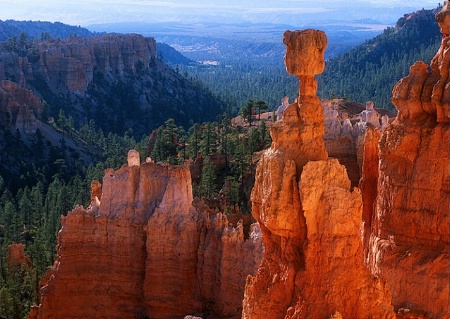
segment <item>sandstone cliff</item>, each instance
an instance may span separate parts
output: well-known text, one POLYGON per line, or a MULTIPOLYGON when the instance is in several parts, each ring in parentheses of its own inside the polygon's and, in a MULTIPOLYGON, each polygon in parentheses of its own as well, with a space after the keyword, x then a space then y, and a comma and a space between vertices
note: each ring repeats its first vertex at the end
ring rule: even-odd
POLYGON ((219 214, 212 216, 200 212, 192 206, 192 194, 190 173, 188 167, 173 167, 148 161, 140 165, 138 152, 130 152, 128 164, 117 171, 107 170, 104 175, 101 198, 99 198, 99 183, 93 183, 92 204, 88 209, 77 207, 62 219, 62 227, 58 236, 57 259, 52 269, 42 281, 39 307, 32 310, 29 318, 182 318, 187 314, 213 315, 220 317, 240 318, 245 277, 255 272, 262 252, 259 228, 255 225, 250 240, 244 240, 242 224, 231 228, 225 215, 219 214))
POLYGON ((56 116, 61 108, 67 116, 71 115, 75 123, 84 123, 92 117, 105 133, 111 131, 122 135, 129 127, 133 127, 136 136, 140 136, 149 130, 161 124, 169 117, 174 118, 178 125, 188 125, 190 121, 199 122, 214 119, 221 111, 222 106, 220 101, 213 99, 211 93, 199 87, 167 66, 158 58, 155 39, 135 34, 108 34, 97 37, 86 38, 78 37, 71 37, 64 40, 54 39, 33 42, 20 40, 0 42, 0 80, 8 80, 33 91, 35 95, 47 102, 49 116, 56 116))
POLYGON ((105 74, 116 73, 122 76, 126 68, 135 71, 139 63, 146 67, 152 59, 156 59, 156 43, 152 38, 148 38, 137 35, 123 35, 115 34, 89 38, 74 37, 64 41, 56 40, 35 43, 33 48, 26 54, 18 54, 2 52, 0 66, 0 79, 10 78, 20 85, 25 86, 35 81, 46 82, 49 88, 58 92, 70 91, 84 94, 89 84, 93 81, 95 71, 105 74))
POLYGON ((450 55, 450 6, 446 0, 442 11, 435 16, 443 34, 442 44, 429 66, 422 62, 417 62, 411 67, 409 75, 398 82, 393 91, 392 101, 398 110, 398 116, 382 136, 379 145, 379 175, 378 184, 370 186, 376 188, 378 195, 374 201, 374 211, 371 218, 370 244, 367 248, 369 265, 373 273, 386 281, 391 288, 393 298, 392 302, 396 309, 404 308, 410 313, 423 315, 429 318, 447 318, 449 314, 450 248, 449 235, 449 184, 449 121, 450 81, 449 75, 450 55))

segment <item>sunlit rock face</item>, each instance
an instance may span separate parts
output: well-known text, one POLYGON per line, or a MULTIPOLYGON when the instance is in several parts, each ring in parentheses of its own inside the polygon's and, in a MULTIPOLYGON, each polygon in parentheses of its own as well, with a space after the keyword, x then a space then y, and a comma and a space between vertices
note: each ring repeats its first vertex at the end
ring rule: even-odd
POLYGON ((110 169, 105 172, 102 185, 96 181, 92 183, 92 204, 87 209, 77 207, 62 218, 62 227, 58 236, 57 259, 53 267, 41 281, 40 306, 32 309, 29 318, 182 318, 186 315, 200 315, 211 313, 220 318, 240 318, 246 276, 255 272, 262 254, 261 237, 259 227, 254 225, 249 239, 245 240, 242 225, 230 226, 226 216, 221 214, 210 215, 200 212, 192 206, 192 190, 190 173, 188 167, 175 167, 151 162, 139 163, 139 154, 133 150, 128 157, 128 164, 116 171, 110 169))
POLYGON ((271 131, 273 142, 270 148, 262 156, 257 168, 255 184, 252 194, 252 214, 261 226, 264 248, 264 256, 256 275, 248 278, 244 298, 243 318, 328 318, 333 315, 337 318, 395 318, 389 290, 382 280, 374 278, 364 263, 360 228, 362 221, 362 198, 359 189, 351 189, 351 184, 344 167, 335 159, 329 159, 324 142, 324 118, 321 104, 315 94, 317 86, 314 76, 323 70, 323 51, 326 46, 326 38, 323 32, 315 30, 285 32, 284 41, 287 47, 285 60, 288 72, 300 77, 300 96, 296 103, 289 105, 283 115, 283 119, 272 126, 271 131))
POLYGON ((382 135, 379 146, 379 178, 376 186, 378 194, 374 203, 375 207, 372 217, 370 243, 367 247, 368 261, 373 274, 385 279, 391 289, 393 298, 392 302, 396 309, 407 309, 409 313, 423 315, 430 318, 447 318, 449 314, 449 282, 450 278, 449 249, 450 245, 449 238, 449 121, 448 114, 450 87, 449 70, 450 53, 449 46, 449 21, 450 9, 447 0, 441 11, 436 16, 443 35, 442 44, 430 65, 430 71, 425 63, 417 62, 412 66, 410 74, 398 82, 394 88, 392 100, 398 111, 398 116, 382 135))

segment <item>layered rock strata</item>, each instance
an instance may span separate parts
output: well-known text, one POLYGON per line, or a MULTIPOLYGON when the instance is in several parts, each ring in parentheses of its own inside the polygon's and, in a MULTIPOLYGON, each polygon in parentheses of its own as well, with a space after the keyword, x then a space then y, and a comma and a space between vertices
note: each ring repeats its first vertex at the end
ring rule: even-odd
POLYGON ((374 201, 375 208, 371 217, 370 245, 367 246, 368 261, 373 273, 386 280, 391 288, 394 306, 398 309, 430 318, 448 318, 450 301, 449 292, 450 278, 449 189, 450 185, 449 170, 449 107, 450 81, 449 74, 450 52, 450 6, 446 0, 443 7, 436 17, 443 34, 442 45, 428 67, 424 62, 417 62, 411 67, 409 75, 398 82, 393 91, 392 100, 398 111, 398 116, 382 135, 379 146, 379 180, 375 186, 378 195, 374 201))
POLYGON ((210 216, 197 211, 192 205, 192 193, 190 173, 188 167, 173 167, 148 161, 140 165, 137 152, 130 152, 128 164, 117 171, 106 170, 100 200, 97 183, 93 183, 92 204, 88 209, 77 207, 62 218, 62 227, 58 235, 57 259, 52 269, 43 280, 40 295, 40 305, 29 314, 31 318, 181 318, 189 314, 214 314, 218 317, 240 318, 245 277, 256 270, 262 251, 259 229, 256 225, 249 240, 244 240, 242 224, 231 228, 225 215, 210 216))
POLYGON ((0 83, 0 124, 11 129, 17 129, 25 133, 30 134, 35 132, 39 128, 41 123, 38 119, 44 110, 42 101, 34 95, 32 91, 22 87, 13 82, 6 80, 2 80, 0 83))
POLYGON ((324 32, 314 30, 286 32, 283 39, 287 47, 285 59, 288 72, 300 77, 300 95, 297 103, 289 105, 283 115, 283 119, 271 126, 272 145, 262 156, 257 168, 255 185, 252 194, 252 214, 260 225, 263 237, 264 255, 257 274, 248 278, 244 298, 243 318, 327 318, 334 315, 344 318, 395 318, 389 290, 382 280, 374 278, 364 264, 360 229, 362 214, 362 199, 359 190, 350 190, 350 182, 345 169, 337 160, 328 158, 323 139, 324 129, 324 119, 321 105, 316 95, 317 85, 313 76, 323 71, 323 54, 327 44, 324 32))
POLYGON ((36 43, 33 53, 28 56, 23 57, 3 52, 0 56, 0 79, 11 78, 21 86, 25 86, 29 83, 44 82, 53 90, 60 92, 68 91, 78 93, 85 93, 88 86, 92 81, 96 72, 106 75, 110 74, 123 75, 125 69, 136 71, 139 65, 148 66, 151 60, 156 58, 156 43, 154 39, 135 34, 122 35, 118 34, 109 34, 101 37, 88 38, 74 37, 63 41, 57 40, 36 43))

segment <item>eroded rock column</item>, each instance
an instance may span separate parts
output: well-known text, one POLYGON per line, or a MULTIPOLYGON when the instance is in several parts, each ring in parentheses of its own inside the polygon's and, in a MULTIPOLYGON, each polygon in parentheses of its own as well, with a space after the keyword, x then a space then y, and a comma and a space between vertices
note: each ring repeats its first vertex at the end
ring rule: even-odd
POLYGON ((334 315, 344 318, 393 318, 394 314, 390 302, 389 291, 382 281, 374 279, 364 264, 360 230, 362 214, 362 200, 359 190, 350 191, 350 183, 345 168, 335 159, 329 160, 323 139, 324 131, 324 120, 322 107, 316 94, 317 84, 314 76, 324 70, 324 52, 327 42, 325 34, 321 31, 308 29, 303 31, 286 31, 283 40, 287 47, 285 59, 287 71, 299 77, 300 95, 296 102, 288 106, 281 121, 276 122, 271 128, 272 145, 262 156, 257 168, 255 184, 252 194, 252 214, 261 226, 264 248, 264 256, 256 276, 248 276, 243 305, 243 319, 268 318, 327 318, 334 315))

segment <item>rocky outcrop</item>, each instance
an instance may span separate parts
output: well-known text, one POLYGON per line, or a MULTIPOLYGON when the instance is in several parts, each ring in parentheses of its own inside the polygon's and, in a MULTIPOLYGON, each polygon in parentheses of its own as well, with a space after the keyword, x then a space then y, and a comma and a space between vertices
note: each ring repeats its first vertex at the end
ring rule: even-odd
POLYGON ((38 119, 41 115, 43 111, 43 104, 41 100, 34 95, 32 91, 19 86, 15 83, 7 80, 0 81, 0 124, 11 129, 17 129, 22 132, 29 134, 34 133, 39 128, 41 123, 38 119))
POLYGON ((330 157, 337 158, 341 164, 345 166, 348 174, 353 186, 358 186, 362 174, 365 137, 366 131, 377 129, 381 133, 389 124, 395 115, 387 110, 379 109, 375 109, 373 101, 368 101, 365 106, 355 102, 351 102, 340 99, 326 100, 321 101, 324 112, 324 116, 325 132, 324 136, 325 146, 330 157))
POLYGON ((442 11, 436 15, 443 37, 442 45, 428 68, 424 62, 417 62, 411 67, 409 75, 398 82, 393 91, 392 101, 398 110, 398 116, 381 137, 379 148, 379 178, 376 186, 378 195, 375 201, 375 208, 371 218, 370 245, 367 246, 369 265, 374 275, 384 279, 391 288, 393 305, 397 309, 429 318, 447 318, 449 314, 450 257, 449 226, 449 141, 449 110, 450 12, 449 4, 446 0, 442 11))
POLYGON ((255 271, 262 252, 259 228, 255 225, 250 239, 244 240, 242 224, 232 228, 223 214, 211 215, 200 212, 192 206, 192 193, 190 173, 188 167, 173 167, 163 164, 156 164, 149 160, 140 165, 138 152, 130 152, 127 164, 117 171, 107 170, 103 179, 101 199, 98 194, 99 182, 93 183, 92 204, 87 209, 77 207, 62 218, 62 227, 58 236, 57 259, 52 269, 43 280, 40 292, 40 306, 32 310, 29 318, 177 318, 182 318, 186 315, 204 315, 210 313, 220 317, 240 318, 245 277, 255 271))
POLYGON ((359 190, 350 190, 350 181, 343 166, 334 159, 328 160, 323 139, 324 131, 324 119, 321 105, 315 95, 316 83, 313 75, 323 71, 323 52, 326 46, 326 38, 322 31, 307 30, 285 33, 284 40, 287 46, 285 59, 288 72, 300 77, 300 96, 297 103, 289 105, 283 115, 283 119, 271 126, 272 146, 262 156, 257 168, 255 185, 252 194, 252 214, 261 226, 264 246, 264 256, 256 275, 248 278, 244 298, 243 318, 327 318, 333 315, 344 318, 394 318, 393 308, 390 303, 390 293, 384 282, 373 277, 364 263, 360 229, 362 214, 362 199, 359 190))
POLYGON ((22 87, 35 81, 47 83, 48 87, 57 92, 69 91, 84 94, 88 86, 92 82, 96 71, 105 75, 112 74, 123 75, 125 68, 134 72, 141 64, 141 68, 148 66, 151 60, 156 58, 156 43, 154 39, 135 34, 131 35, 109 34, 101 37, 85 38, 73 37, 63 41, 57 39, 33 44, 33 49, 25 56, 19 56, 13 53, 2 52, 0 62, 0 79, 11 78, 22 87))

